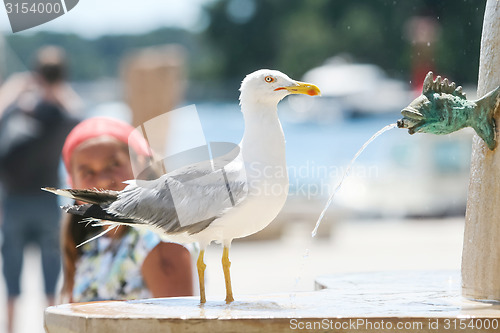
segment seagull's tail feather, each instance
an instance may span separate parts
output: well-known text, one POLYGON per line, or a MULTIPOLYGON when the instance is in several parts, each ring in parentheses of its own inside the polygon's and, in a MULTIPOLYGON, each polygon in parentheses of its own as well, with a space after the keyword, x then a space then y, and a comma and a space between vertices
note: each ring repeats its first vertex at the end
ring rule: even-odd
POLYGON ((76 246, 76 248, 78 248, 100 237, 117 228, 120 225, 115 225, 106 229, 100 233, 93 237, 83 242, 76 246))
POLYGON ((117 191, 106 190, 92 189, 59 189, 48 187, 41 189, 49 192, 76 200, 98 205, 109 204, 117 199, 118 193, 117 191))
POLYGON ((61 208, 67 213, 80 216, 87 219, 95 221, 108 221, 107 225, 111 224, 115 225, 119 224, 136 225, 141 223, 132 219, 118 216, 107 212, 106 209, 109 205, 116 200, 118 196, 118 192, 109 190, 87 189, 59 189, 49 187, 41 189, 49 192, 76 200, 87 202, 87 204, 77 205, 67 205, 61 208))
POLYGON ((98 205, 94 204, 86 204, 82 205, 67 205, 61 208, 66 212, 74 215, 78 215, 88 219, 95 220, 104 220, 109 221, 114 223, 111 224, 133 224, 138 222, 133 221, 135 220, 120 217, 106 212, 103 208, 98 205))

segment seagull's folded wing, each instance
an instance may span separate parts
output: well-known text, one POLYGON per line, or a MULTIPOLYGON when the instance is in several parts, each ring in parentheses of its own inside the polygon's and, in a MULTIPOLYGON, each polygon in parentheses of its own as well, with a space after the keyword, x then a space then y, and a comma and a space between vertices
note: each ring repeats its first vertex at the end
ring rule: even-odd
POLYGON ((119 194, 117 200, 104 209, 108 212, 118 217, 132 220, 162 229, 164 232, 172 234, 186 232, 193 234, 205 229, 212 222, 242 201, 246 196, 248 189, 243 165, 239 160, 234 160, 223 168, 214 170, 210 161, 200 163, 183 168, 176 172, 167 174, 155 180, 149 181, 136 180, 128 182, 128 186, 119 194))

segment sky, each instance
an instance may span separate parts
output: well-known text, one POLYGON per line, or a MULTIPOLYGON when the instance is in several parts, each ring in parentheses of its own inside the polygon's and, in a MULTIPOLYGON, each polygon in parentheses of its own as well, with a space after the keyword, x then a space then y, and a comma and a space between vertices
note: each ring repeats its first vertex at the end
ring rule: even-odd
MULTIPOLYGON (((80 0, 76 7, 64 15, 42 25, 18 34, 28 34, 40 31, 73 32, 88 38, 92 38, 107 34, 139 34, 165 26, 185 28, 191 30, 202 30, 208 23, 208 19, 203 13, 202 5, 215 0, 84 0, 80 0)), ((5 7, 0 12, 0 30, 5 33, 12 33, 5 7)))

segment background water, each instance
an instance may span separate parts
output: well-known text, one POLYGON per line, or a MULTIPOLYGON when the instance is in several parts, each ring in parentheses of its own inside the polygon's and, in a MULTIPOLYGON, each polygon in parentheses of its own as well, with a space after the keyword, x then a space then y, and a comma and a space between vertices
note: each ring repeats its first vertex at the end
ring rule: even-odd
MULTIPOLYGON (((470 161, 472 130, 466 129, 450 135, 440 136, 425 134, 408 135, 407 130, 395 128, 385 133, 372 142, 360 156, 332 204, 332 210, 344 209, 352 213, 373 216, 437 216, 463 214, 465 210, 470 161)), ((289 199, 302 199, 301 203, 314 201, 324 203, 337 184, 349 163, 361 146, 375 133, 387 125, 395 122, 401 117, 398 112, 353 117, 330 110, 328 101, 317 105, 315 112, 301 110, 298 115, 288 97, 278 105, 278 112, 286 140, 286 152, 290 186, 289 199), (315 113, 314 117, 304 117, 315 113)), ((200 145, 199 123, 206 143, 220 141, 240 143, 244 130, 243 116, 237 103, 193 102, 196 109, 196 116, 175 124, 176 141, 181 139, 183 146, 195 147, 200 145)), ((121 108, 105 106, 98 109, 99 113, 125 118, 121 108)), ((166 129, 167 141, 170 130, 166 129)))
MULTIPOLYGON (((296 122, 288 120, 283 114, 280 107, 278 112, 280 116, 282 125, 286 140, 287 160, 289 168, 311 165, 319 167, 341 167, 346 166, 357 151, 374 133, 386 125, 393 123, 398 119, 398 114, 360 118, 344 119, 339 119, 335 122, 324 123, 310 122, 296 122)), ((230 104, 202 103, 196 105, 207 141, 227 141, 237 143, 241 140, 244 129, 243 117, 237 104, 230 104)), ((401 141, 410 142, 411 140, 405 130, 394 130, 376 140, 359 159, 360 163, 367 164, 382 164, 387 163, 388 156, 401 141)), ((311 180, 316 179, 315 175, 311 174, 306 179, 311 180)))
MULTIPOLYGON (((465 130, 453 135, 439 136, 423 134, 409 135, 406 130, 396 128, 385 133, 372 142, 360 156, 354 165, 353 170, 334 202, 334 207, 341 207, 370 215, 385 216, 395 214, 402 215, 434 216, 464 214, 469 171, 471 130, 465 130)), ((325 200, 338 182, 350 161, 361 146, 377 131, 400 118, 399 113, 392 113, 359 117, 347 117, 340 115, 330 117, 328 121, 296 121, 286 100, 280 103, 278 111, 286 138, 287 160, 290 182, 290 197, 298 197, 308 200, 325 200)), ((240 142, 244 129, 243 117, 237 104, 219 103, 197 103, 196 105, 205 137, 207 141, 227 141, 235 143, 240 142)), ((325 112, 328 116, 328 108, 325 112)))

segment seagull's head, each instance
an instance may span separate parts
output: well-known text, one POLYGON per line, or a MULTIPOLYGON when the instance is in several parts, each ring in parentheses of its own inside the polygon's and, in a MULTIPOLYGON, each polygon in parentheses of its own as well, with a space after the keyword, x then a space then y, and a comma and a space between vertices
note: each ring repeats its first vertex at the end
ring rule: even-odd
POLYGON ((281 99, 290 94, 304 94, 312 96, 320 95, 320 91, 318 87, 313 84, 296 81, 292 79, 285 74, 275 70, 261 69, 246 76, 241 85, 240 92, 240 104, 247 103, 267 104, 271 106, 276 106, 281 99))

